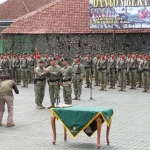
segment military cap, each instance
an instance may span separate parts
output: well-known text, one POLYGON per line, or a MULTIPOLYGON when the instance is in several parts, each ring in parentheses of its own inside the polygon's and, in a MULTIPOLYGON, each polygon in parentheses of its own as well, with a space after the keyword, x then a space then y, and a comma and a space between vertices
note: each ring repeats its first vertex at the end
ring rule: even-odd
POLYGON ((91 53, 90 52, 86 53, 91 55, 91 53))
POLYGON ((45 61, 43 59, 39 59, 38 62, 41 63, 45 61))
POLYGON ((54 57, 49 60, 56 60, 56 58, 54 57))
POLYGON ((73 57, 76 58, 80 58, 77 56, 73 57))
POLYGON ((68 60, 67 56, 66 58, 63 58, 62 61, 68 61, 68 60))
POLYGON ((100 55, 105 55, 105 53, 101 52, 100 55))
POLYGON ((80 50, 78 53, 77 51, 77 54, 81 54, 80 50))

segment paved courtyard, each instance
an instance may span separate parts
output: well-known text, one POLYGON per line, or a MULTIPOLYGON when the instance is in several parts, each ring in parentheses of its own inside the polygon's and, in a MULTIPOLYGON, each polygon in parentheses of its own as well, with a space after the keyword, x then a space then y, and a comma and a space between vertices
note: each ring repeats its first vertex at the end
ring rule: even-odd
MULTIPOLYGON (((129 90, 129 87, 127 87, 127 92, 120 92, 116 89, 109 90, 105 91, 98 91, 99 87, 94 87, 93 92, 93 97, 96 101, 88 101, 90 94, 90 90, 83 88, 82 97, 82 101, 73 101, 73 105, 100 107, 114 108, 114 115, 112 119, 112 124, 110 132, 110 146, 107 146, 105 138, 106 124, 104 123, 102 128, 101 139, 101 150, 150 150, 150 93, 141 93, 142 89, 133 90, 129 90)), ((63 142, 63 129, 62 125, 60 121, 56 121, 57 134, 57 138, 56 145, 52 145, 52 132, 50 122, 51 114, 48 109, 42 110, 37 110, 35 106, 34 99, 34 90, 33 85, 29 85, 29 89, 19 87, 20 93, 19 95, 15 95, 15 108, 14 121, 17 126, 10 128, 6 128, 6 119, 7 113, 5 113, 2 124, 3 124, 0 128, 0 150, 59 150, 93 150, 97 149, 96 142, 96 134, 95 132, 91 138, 87 137, 83 132, 73 139, 68 132, 68 138, 67 142, 63 142)), ((44 106, 48 107, 50 104, 48 89, 47 85, 44 101, 44 106)), ((61 98, 62 96, 62 88, 61 90, 61 98)), ((60 102, 63 102, 62 98, 60 102)))

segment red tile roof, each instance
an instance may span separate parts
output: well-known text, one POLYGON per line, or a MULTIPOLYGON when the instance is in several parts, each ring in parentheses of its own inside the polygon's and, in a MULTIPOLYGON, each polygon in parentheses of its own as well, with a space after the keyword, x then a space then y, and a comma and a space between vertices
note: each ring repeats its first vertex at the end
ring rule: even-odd
MULTIPOLYGON (((50 3, 49 4, 26 15, 18 19, 6 29, 2 32, 5 34, 13 33, 34 34, 42 34, 49 33, 47 34, 56 33, 60 34, 73 33, 111 33, 114 31, 110 29, 109 30, 91 29, 90 28, 90 19, 89 0, 55 0, 54 2, 50 3)), ((128 33, 139 32, 150 32, 150 29, 124 29, 122 30, 116 30, 116 33, 120 33, 124 32, 128 33)))
POLYGON ((7 1, 1 4, 0 7, 0 20, 12 20, 24 15, 41 7, 51 2, 53 0, 7 0, 7 1))

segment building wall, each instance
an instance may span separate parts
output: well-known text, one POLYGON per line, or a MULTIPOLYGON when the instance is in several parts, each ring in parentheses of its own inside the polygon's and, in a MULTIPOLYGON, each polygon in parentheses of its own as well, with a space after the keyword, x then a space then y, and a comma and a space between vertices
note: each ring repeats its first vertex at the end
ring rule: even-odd
POLYGON ((63 53, 70 58, 75 55, 77 51, 82 51, 80 52, 84 55, 89 51, 93 53, 100 52, 108 51, 111 52, 115 50, 116 52, 124 51, 125 53, 130 52, 140 51, 141 52, 149 52, 150 50, 150 34, 116 34, 115 37, 115 48, 114 50, 113 43, 113 34, 89 34, 61 35, 57 34, 49 35, 9 35, 4 34, 3 36, 4 40, 4 52, 8 52, 12 50, 16 53, 25 52, 29 53, 35 51, 35 48, 37 48, 39 52, 44 53, 53 53, 51 54, 63 53))

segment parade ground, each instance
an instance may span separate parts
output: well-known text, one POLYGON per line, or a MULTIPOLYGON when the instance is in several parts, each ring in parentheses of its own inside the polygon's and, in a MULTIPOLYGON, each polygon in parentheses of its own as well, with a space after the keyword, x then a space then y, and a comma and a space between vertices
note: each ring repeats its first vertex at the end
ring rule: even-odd
MULTIPOLYGON (((37 109, 34 100, 34 85, 29 83, 29 88, 24 88, 18 85, 20 92, 19 96, 14 94, 15 109, 14 107, 14 121, 16 126, 8 128, 6 127, 7 111, 6 111, 2 122, 2 126, 0 126, 0 150, 67 150, 97 150, 97 133, 95 132, 90 138, 86 136, 84 132, 81 132, 76 138, 72 138, 68 131, 68 138, 66 142, 64 142, 63 137, 63 127, 61 121, 56 121, 57 137, 56 145, 52 145, 53 136, 50 121, 52 114, 48 109, 37 109)), ((115 111, 112 120, 112 125, 110 131, 110 144, 111 145, 107 146, 106 141, 106 123, 104 123, 102 127, 101 138, 101 150, 149 150, 150 148, 150 93, 143 93, 141 87, 136 90, 129 90, 129 85, 126 92, 119 92, 117 88, 115 89, 107 89, 107 91, 99 91, 99 87, 93 87, 93 96, 94 100, 89 101, 90 95, 90 89, 86 89, 83 83, 83 88, 82 93, 81 100, 74 100, 72 105, 99 107, 111 108, 115 111)), ((48 89, 47 84, 46 86, 45 96, 43 105, 47 107, 50 106, 50 101, 48 89)), ((62 87, 61 90, 61 103, 63 103, 62 92, 62 87)))

